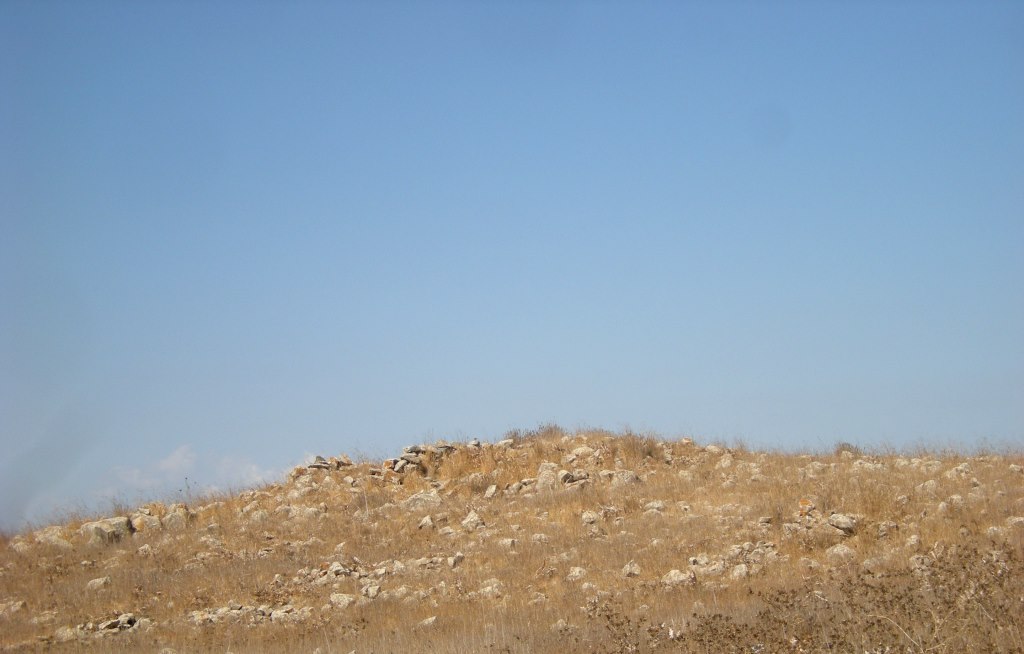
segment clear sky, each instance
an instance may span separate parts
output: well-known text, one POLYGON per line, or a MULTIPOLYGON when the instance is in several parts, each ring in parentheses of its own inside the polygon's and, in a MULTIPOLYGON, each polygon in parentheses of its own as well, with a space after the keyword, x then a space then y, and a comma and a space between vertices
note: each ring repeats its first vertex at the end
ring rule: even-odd
POLYGON ((490 438, 543 423, 634 430, 775 448, 827 448, 841 440, 872 446, 1024 446, 1024 4, 980 2, 621 3, 503 2, 6 2, 0 11, 0 526, 47 519, 57 507, 98 507, 111 498, 176 497, 212 486, 227 488, 274 477, 311 454, 390 455, 406 444, 440 438, 490 438))

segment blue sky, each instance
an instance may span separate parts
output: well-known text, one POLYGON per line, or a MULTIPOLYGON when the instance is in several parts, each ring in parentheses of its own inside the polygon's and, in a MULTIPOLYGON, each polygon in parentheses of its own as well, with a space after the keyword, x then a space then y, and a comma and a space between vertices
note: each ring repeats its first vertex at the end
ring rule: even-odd
POLYGON ((248 3, 10 2, 0 4, 0 441, 0 526, 44 520, 62 510, 255 483, 315 453, 391 454, 404 444, 438 438, 490 438, 543 423, 641 430, 776 448, 828 448, 838 440, 898 448, 1024 444, 1024 6, 1019 3, 248 3))

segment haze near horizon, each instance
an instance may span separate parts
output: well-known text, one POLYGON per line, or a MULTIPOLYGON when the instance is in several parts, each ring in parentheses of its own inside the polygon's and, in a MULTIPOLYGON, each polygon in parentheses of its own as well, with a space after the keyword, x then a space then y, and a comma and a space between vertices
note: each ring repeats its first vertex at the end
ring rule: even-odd
POLYGON ((118 498, 167 497, 270 480, 311 454, 392 454, 404 444, 439 438, 491 438, 544 423, 638 430, 784 449, 827 448, 841 440, 868 447, 1013 448, 1024 446, 1024 8, 1014 3, 648 3, 4 3, 0 7, 0 442, 0 527, 11 528, 118 498))

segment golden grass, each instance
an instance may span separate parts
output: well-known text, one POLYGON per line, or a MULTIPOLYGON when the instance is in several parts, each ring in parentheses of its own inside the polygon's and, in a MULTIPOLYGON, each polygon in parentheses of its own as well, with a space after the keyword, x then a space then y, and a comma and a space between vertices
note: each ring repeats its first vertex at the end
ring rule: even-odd
MULTIPOLYGON (((1021 651, 1024 608, 1024 525, 1011 520, 1024 515, 1024 457, 1014 452, 969 456, 956 452, 867 453, 847 444, 817 455, 700 446, 688 440, 664 441, 650 435, 593 431, 573 433, 547 425, 531 432, 510 432, 511 446, 459 447, 451 454, 424 454, 423 472, 394 473, 369 460, 338 470, 299 470, 279 484, 193 501, 194 519, 181 530, 144 530, 111 545, 87 545, 76 533, 87 517, 70 518, 60 529, 71 549, 34 542, 37 532, 3 536, 0 554, 0 645, 4 650, 233 652, 550 651, 802 651, 899 652, 1021 651), (577 488, 512 490, 548 462, 591 479, 577 488), (128 611, 152 625, 101 637, 86 627, 83 638, 58 643, 60 628, 100 623, 128 611), (227 612, 231 603, 271 610, 291 605, 299 618, 292 622, 257 618, 254 611, 227 612), (855 517, 856 532, 845 536, 826 522, 833 511, 855 517), (661 579, 669 570, 695 570, 695 582, 668 588, 661 579), (436 503, 412 510, 402 503, 418 493, 436 493, 436 503), (350 571, 323 584, 311 583, 335 561, 350 571), (638 483, 616 483, 600 471, 634 470, 638 483), (332 593, 366 598, 348 608, 331 608, 332 593), (828 548, 841 542, 854 552, 849 562, 836 562, 828 548), (460 523, 473 510, 485 526, 469 532, 460 523), (110 576, 110 585, 100 590, 85 590, 90 580, 110 576), (808 517, 798 515, 802 498, 817 507, 808 517), (192 612, 225 612, 213 624, 192 612), (641 568, 637 576, 622 575, 630 561, 641 568), (452 568, 447 561, 458 552, 466 558, 452 568), (429 514, 434 527, 417 526, 429 514)), ((146 506, 154 516, 165 516, 169 507, 155 502, 146 506)))

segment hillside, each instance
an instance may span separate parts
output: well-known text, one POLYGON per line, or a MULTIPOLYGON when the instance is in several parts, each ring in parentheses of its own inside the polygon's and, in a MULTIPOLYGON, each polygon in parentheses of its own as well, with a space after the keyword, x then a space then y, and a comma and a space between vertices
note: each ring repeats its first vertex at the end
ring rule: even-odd
POLYGON ((410 447, 395 460, 354 462, 339 454, 295 469, 285 481, 232 496, 200 498, 189 505, 152 503, 116 515, 79 519, 6 538, 0 549, 0 648, 4 651, 297 652, 648 652, 991 652, 1024 651, 1024 464, 1021 453, 975 455, 930 452, 866 454, 846 445, 826 454, 783 454, 597 431, 572 434, 553 426, 493 443, 440 443, 410 447))

